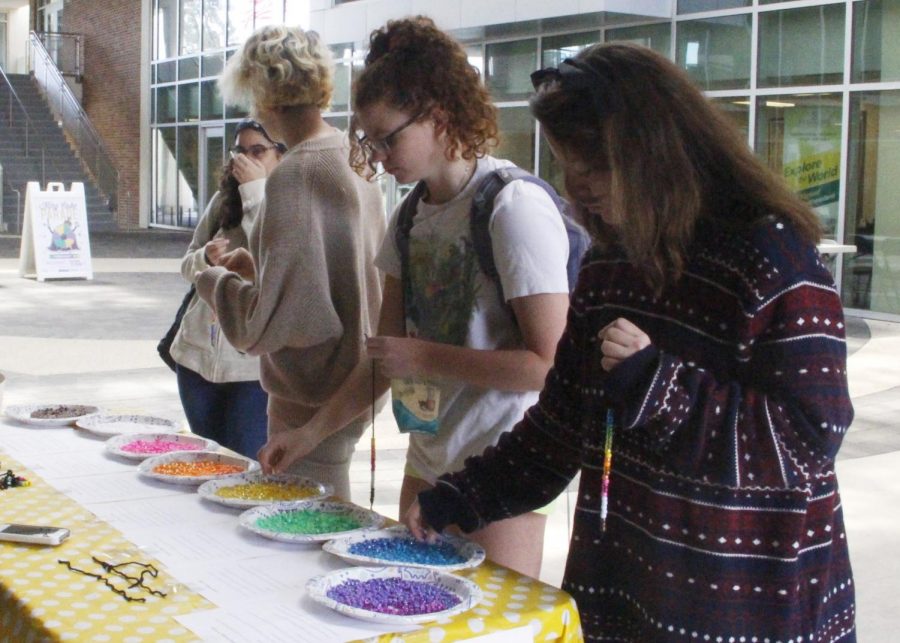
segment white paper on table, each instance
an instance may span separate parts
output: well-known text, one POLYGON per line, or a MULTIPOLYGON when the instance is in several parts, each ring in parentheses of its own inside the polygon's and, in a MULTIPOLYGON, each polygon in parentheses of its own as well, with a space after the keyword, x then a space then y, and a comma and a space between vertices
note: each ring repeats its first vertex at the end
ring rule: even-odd
POLYGON ((176 620, 205 641, 245 643, 321 643, 325 641, 334 642, 364 639, 384 633, 413 630, 417 627, 390 626, 361 622, 357 627, 353 621, 307 599, 290 604, 244 603, 243 610, 227 609, 207 610, 186 615, 174 616, 176 620), (333 623, 316 617, 317 608, 332 613, 345 623, 333 623))
POLYGON ((43 456, 47 454, 83 452, 94 453, 103 448, 103 442, 87 437, 79 437, 74 435, 75 429, 68 427, 29 427, 9 424, 0 422, 0 449, 19 460, 26 460, 33 463, 33 456, 43 456))
POLYGON ((103 474, 128 472, 136 475, 136 463, 112 458, 98 453, 96 444, 91 451, 69 451, 62 453, 44 453, 30 468, 37 474, 47 481, 78 477, 99 475, 103 474))
POLYGON ((169 484, 140 478, 136 471, 126 471, 126 472, 51 480, 47 481, 58 490, 82 504, 131 500, 135 501, 150 498, 188 494, 196 492, 196 488, 169 484))
POLYGON ((84 503, 84 506, 106 522, 115 526, 126 534, 159 528, 168 528, 173 524, 183 525, 194 524, 230 528, 232 523, 236 523, 239 513, 224 506, 207 507, 196 494, 142 499, 140 502, 124 501, 92 503, 84 503))

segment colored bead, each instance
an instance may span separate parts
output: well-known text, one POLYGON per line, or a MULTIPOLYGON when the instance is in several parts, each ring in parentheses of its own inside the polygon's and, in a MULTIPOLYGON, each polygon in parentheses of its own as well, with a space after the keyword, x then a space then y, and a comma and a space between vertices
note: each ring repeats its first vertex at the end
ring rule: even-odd
POLYGON ((266 482, 255 482, 245 484, 222 487, 216 491, 216 495, 225 498, 231 498, 247 500, 270 501, 283 501, 300 500, 319 495, 320 489, 309 486, 302 486, 290 483, 266 482))
POLYGON ((436 585, 424 582, 403 580, 399 578, 386 578, 363 581, 348 580, 328 590, 327 596, 340 603, 357 608, 380 613, 405 616, 440 612, 451 608, 460 603, 460 598, 452 593, 436 585))
POLYGON ((236 465, 204 460, 191 462, 183 461, 177 461, 159 465, 153 468, 153 472, 159 474, 177 476, 215 476, 239 473, 243 472, 246 468, 236 465))
POLYGON ((151 441, 147 440, 137 440, 128 443, 122 446, 121 450, 129 453, 142 454, 161 454, 176 451, 189 451, 202 450, 203 446, 198 444, 183 442, 178 442, 158 437, 151 441))
POLYGON ((411 537, 400 538, 376 538, 358 542, 351 545, 347 550, 352 554, 359 555, 386 561, 427 565, 453 565, 465 563, 466 559, 458 553, 452 545, 446 542, 437 542, 432 544, 418 541, 411 537))
POLYGON ((298 510, 296 511, 281 511, 268 516, 257 519, 256 524, 260 528, 272 532, 311 535, 342 532, 358 529, 362 526, 359 521, 349 516, 339 513, 310 510, 298 510))

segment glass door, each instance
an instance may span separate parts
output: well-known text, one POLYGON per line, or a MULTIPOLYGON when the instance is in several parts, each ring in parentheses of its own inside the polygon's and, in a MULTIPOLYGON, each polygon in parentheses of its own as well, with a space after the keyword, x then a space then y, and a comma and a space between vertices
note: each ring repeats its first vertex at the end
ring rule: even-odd
POLYGON ((226 153, 224 126, 210 126, 201 128, 200 145, 200 179, 199 194, 201 211, 205 211, 206 206, 218 188, 226 153))

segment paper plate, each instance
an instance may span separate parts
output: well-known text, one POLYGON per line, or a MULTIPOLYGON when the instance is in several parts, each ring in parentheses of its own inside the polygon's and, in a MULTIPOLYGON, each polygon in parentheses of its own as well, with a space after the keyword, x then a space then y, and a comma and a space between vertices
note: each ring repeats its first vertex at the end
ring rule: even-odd
POLYGON ((327 552, 337 556, 352 564, 361 565, 381 565, 406 566, 448 572, 475 567, 482 563, 485 558, 485 551, 480 545, 466 539, 450 535, 442 535, 438 543, 431 545, 415 541, 406 527, 399 526, 386 529, 371 531, 329 541, 324 544, 323 549, 327 552), (384 556, 378 557, 350 551, 361 544, 382 539, 389 539, 395 541, 413 541, 417 549, 432 547, 439 553, 441 548, 450 548, 461 560, 457 562, 435 563, 415 562, 408 559, 390 558, 387 551, 384 556))
POLYGON ((156 455, 163 455, 164 453, 155 454, 137 452, 126 450, 127 446, 137 441, 154 442, 158 441, 174 445, 181 448, 175 448, 165 453, 173 453, 177 451, 216 451, 219 447, 218 443, 213 440, 190 434, 154 433, 145 433, 143 434, 125 434, 112 436, 105 443, 105 448, 108 453, 121 457, 134 460, 143 460, 156 455))
POLYGON ((207 481, 227 477, 235 473, 216 475, 172 475, 153 471, 158 466, 178 462, 189 462, 210 461, 224 464, 235 465, 243 467, 245 472, 251 472, 259 470, 260 466, 257 462, 240 456, 233 456, 218 452, 204 451, 197 452, 177 452, 150 457, 142 461, 138 466, 138 471, 140 475, 150 478, 170 483, 188 485, 199 485, 207 481))
POLYGON ((268 475, 258 472, 232 476, 203 483, 198 489, 198 493, 202 498, 228 506, 237 507, 250 507, 274 504, 280 502, 321 500, 333 494, 333 487, 305 477, 287 474, 278 474, 268 475), (220 495, 220 490, 260 483, 270 483, 280 485, 297 487, 301 489, 311 491, 310 495, 299 498, 278 500, 228 497, 220 495))
POLYGON ((5 408, 5 415, 19 422, 32 425, 45 426, 64 426, 73 424, 75 421, 100 411, 99 407, 91 405, 75 404, 31 404, 27 405, 12 405, 5 408), (42 415, 51 415, 54 417, 39 417, 42 415))
POLYGON ((181 429, 181 423, 172 419, 147 415, 126 415, 104 414, 97 413, 86 417, 81 418, 75 421, 75 426, 97 435, 106 436, 126 434, 166 433, 178 433, 181 429))
POLYGON ((279 503, 251 508, 241 514, 238 519, 241 526, 259 535, 282 542, 295 543, 309 543, 325 541, 380 527, 385 518, 374 512, 349 503, 328 501, 300 501, 294 502, 279 503), (286 531, 275 531, 261 527, 257 524, 257 520, 274 517, 279 514, 306 511, 344 516, 359 524, 359 527, 336 532, 320 533, 294 533, 286 531))
POLYGON ((306 585, 307 592, 313 600, 340 613, 362 620, 379 623, 398 624, 415 624, 444 618, 458 614, 475 607, 482 599, 482 593, 479 587, 471 581, 451 574, 432 570, 408 567, 358 567, 340 570, 310 579, 306 585), (328 596, 329 591, 349 581, 365 582, 376 579, 399 579, 405 581, 427 583, 452 594, 459 599, 459 603, 441 611, 409 615, 385 613, 346 604, 328 596))

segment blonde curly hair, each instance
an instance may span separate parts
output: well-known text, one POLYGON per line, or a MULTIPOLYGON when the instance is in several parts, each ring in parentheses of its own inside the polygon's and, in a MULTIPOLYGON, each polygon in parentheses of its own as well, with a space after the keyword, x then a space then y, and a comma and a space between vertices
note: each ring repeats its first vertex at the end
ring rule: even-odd
POLYGON ((333 64, 331 54, 316 32, 282 25, 272 25, 259 28, 247 39, 241 50, 231 57, 218 81, 221 94, 227 104, 238 105, 249 110, 256 108, 274 109, 293 106, 315 106, 321 109, 328 108, 333 92, 333 64))

